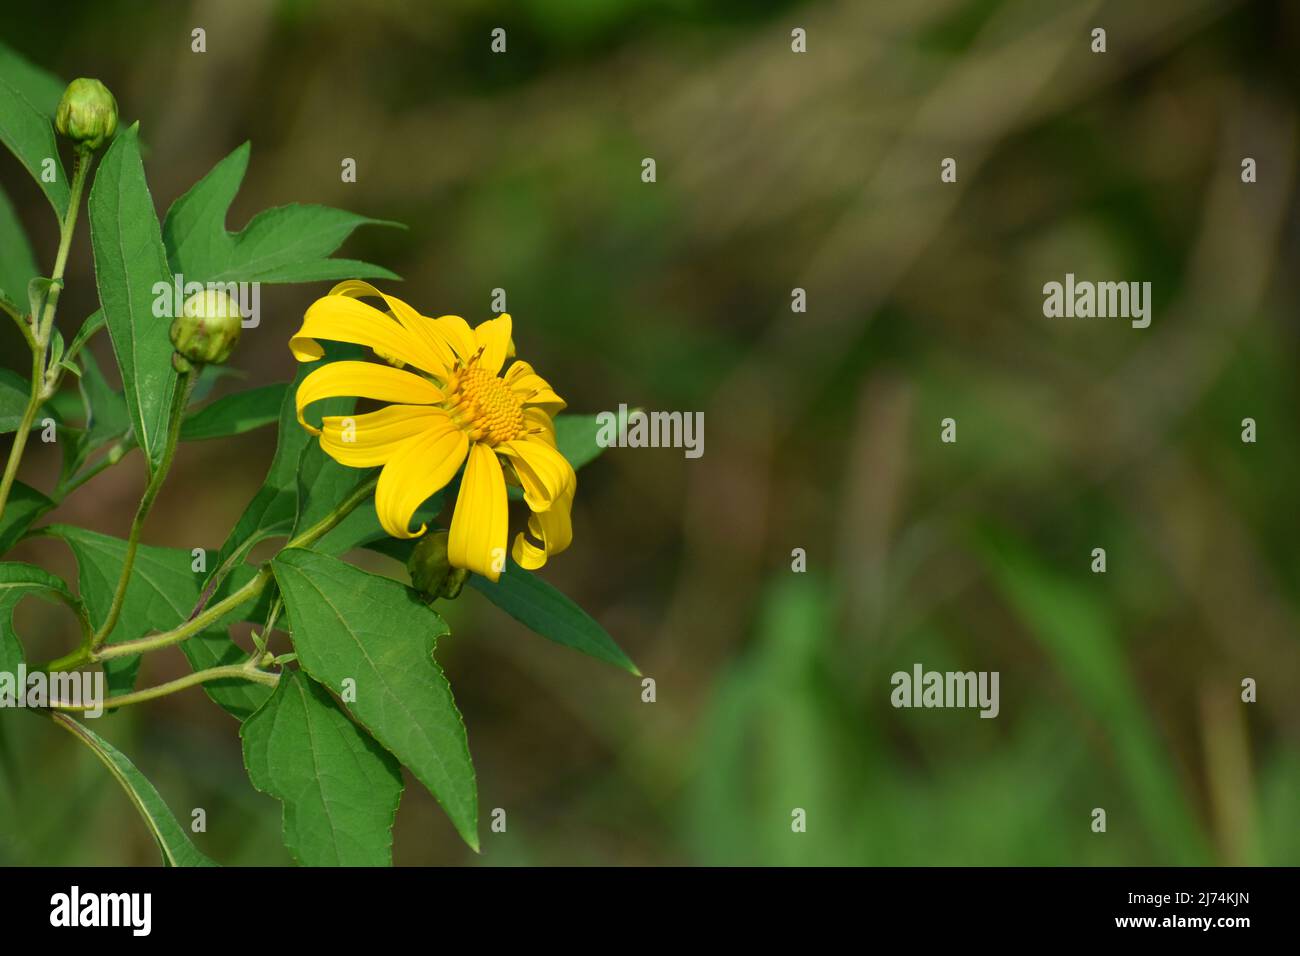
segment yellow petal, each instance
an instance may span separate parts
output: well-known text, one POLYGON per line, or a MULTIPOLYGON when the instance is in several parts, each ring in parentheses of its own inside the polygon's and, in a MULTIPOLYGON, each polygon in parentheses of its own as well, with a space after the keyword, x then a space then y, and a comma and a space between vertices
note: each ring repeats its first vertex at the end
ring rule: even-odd
POLYGON ((467 363, 477 350, 476 340, 473 332, 466 321, 462 317, 453 315, 444 315, 432 320, 441 333, 446 337, 461 360, 462 364, 467 363))
POLYGON ((420 405, 391 405, 374 412, 349 416, 327 416, 323 419, 320 440, 321 448, 338 462, 350 467, 365 468, 384 464, 412 439, 446 425, 450 420, 446 412, 439 408, 420 405))
POLYGON ((533 543, 522 532, 517 534, 512 549, 512 555, 516 563, 530 571, 544 566, 549 555, 560 553, 570 545, 572 538, 571 513, 574 490, 570 489, 553 502, 548 510, 529 516, 528 532, 542 542, 540 546, 533 543))
POLYGON ((493 450, 485 444, 475 442, 470 448, 467 465, 462 479, 448 538, 448 558, 452 566, 471 570, 495 582, 503 568, 508 529, 507 495, 502 469, 493 450))
POLYGON ((310 373, 299 386, 296 395, 296 408, 298 420, 310 433, 318 434, 320 430, 304 421, 303 409, 313 402, 329 397, 352 396, 402 404, 432 404, 442 400, 443 392, 430 381, 413 373, 374 363, 358 361, 341 361, 328 363, 310 373))
POLYGON ((555 427, 552 417, 545 410, 538 408, 524 408, 523 415, 526 431, 534 437, 542 439, 553 447, 557 444, 555 427))
POLYGON ((445 380, 455 363, 455 357, 449 337, 430 319, 424 316, 400 298, 387 295, 369 283, 359 280, 348 280, 338 284, 331 290, 331 294, 358 297, 368 296, 382 298, 393 316, 412 337, 421 342, 430 354, 437 356, 438 368, 428 367, 408 357, 398 355, 399 359, 414 363, 428 372, 445 380))
POLYGON ((452 479, 465 458, 469 439, 446 417, 421 436, 407 441, 382 469, 376 489, 375 505, 380 524, 389 535, 398 538, 416 537, 424 533, 426 525, 413 532, 409 530, 410 521, 417 508, 452 479))
POLYGON ((507 312, 497 317, 479 324, 474 330, 476 348, 482 350, 482 354, 478 361, 478 366, 493 375, 498 375, 504 363, 510 347, 512 328, 512 318, 507 312))
POLYGON ((567 492, 571 493, 576 487, 576 475, 570 463, 551 445, 539 440, 524 438, 497 445, 497 451, 507 456, 513 464, 524 491, 525 500, 532 511, 538 512, 548 510, 554 501, 567 492))
POLYGON ((347 295, 327 295, 315 301, 306 311, 301 328, 290 340, 290 349, 299 361, 312 361, 323 357, 323 349, 317 340, 337 341, 362 345, 388 356, 395 357, 435 375, 446 376, 446 363, 424 340, 378 309, 347 295))

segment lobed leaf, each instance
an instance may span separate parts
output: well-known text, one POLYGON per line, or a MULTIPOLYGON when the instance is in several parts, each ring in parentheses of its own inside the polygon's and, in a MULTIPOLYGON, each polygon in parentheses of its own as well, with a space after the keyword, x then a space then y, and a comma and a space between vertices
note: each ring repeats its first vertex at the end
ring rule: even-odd
POLYGON ((221 161, 171 206, 164 223, 163 234, 172 271, 185 277, 185 281, 291 283, 350 278, 399 278, 387 269, 366 263, 328 258, 356 228, 362 225, 401 225, 318 205, 290 205, 267 210, 254 217, 240 233, 230 233, 224 223, 246 171, 251 147, 246 142, 221 161))

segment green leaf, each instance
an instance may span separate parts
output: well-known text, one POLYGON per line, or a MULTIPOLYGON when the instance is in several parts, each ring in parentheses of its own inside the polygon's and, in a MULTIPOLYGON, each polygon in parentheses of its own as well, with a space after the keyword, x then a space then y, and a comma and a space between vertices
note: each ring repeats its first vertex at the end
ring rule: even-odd
POLYGON ((138 445, 144 450, 151 472, 164 452, 169 412, 177 377, 171 363, 173 348, 169 338, 169 320, 154 315, 155 284, 170 285, 171 277, 141 159, 137 124, 119 133, 98 168, 88 205, 91 236, 100 301, 119 367, 138 445))
POLYGON ((267 210, 254 217, 241 233, 229 233, 224 226, 229 207, 242 181, 249 159, 249 143, 245 143, 216 165, 205 177, 174 203, 165 219, 163 233, 172 270, 189 281, 288 283, 350 278, 399 278, 386 269, 366 263, 328 258, 359 225, 401 225, 322 206, 296 204, 267 210))
POLYGON ((4 191, 0 189, 0 295, 21 308, 23 295, 30 281, 38 275, 38 267, 24 229, 10 201, 4 191))
POLYGON ((9 48, 0 43, 0 139, 31 174, 43 191, 60 220, 65 217, 69 206, 70 190, 58 152, 53 123, 54 114, 65 85, 52 75, 26 61, 9 48), (53 160, 53 182, 43 180, 43 162, 53 160))
POLYGON ((162 852, 164 864, 168 866, 216 866, 214 862, 195 847, 182 827, 168 808, 155 787, 123 754, 80 722, 60 712, 54 712, 52 716, 56 723, 71 733, 87 746, 106 767, 126 793, 148 827, 162 852))
MULTIPOLYGON (((392 539, 380 525, 373 501, 368 501, 358 506, 334 528, 312 546, 312 550, 326 554, 339 555, 358 547, 368 547, 376 552, 388 554, 403 562, 407 560, 416 539, 392 539)), ((436 493, 415 511, 412 520, 413 524, 431 524, 442 510, 446 495, 445 489, 436 493)))
POLYGON ((500 608, 539 635, 640 676, 640 672, 607 632, 578 605, 553 586, 511 561, 497 583, 472 573, 468 582, 500 608))
POLYGON ((54 507, 54 502, 40 492, 21 482, 15 481, 11 488, 8 501, 0 518, 0 555, 4 554, 17 543, 35 520, 54 507))
POLYGON ((301 671, 285 670, 273 695, 241 728, 245 763, 253 787, 283 802, 283 841, 297 863, 310 866, 391 866, 392 826, 403 788, 399 763, 361 728, 351 721, 322 687, 301 671))
POLYGON ((68 351, 70 356, 77 356, 91 337, 104 328, 105 324, 105 318, 102 310, 97 310, 83 321, 72 341, 68 351))
POLYGON ((230 394, 218 399, 202 409, 190 414, 183 423, 180 437, 182 441, 204 440, 238 435, 276 422, 288 388, 285 382, 230 394))
MULTIPOLYGON (((239 664, 248 659, 249 653, 238 646, 224 629, 212 629, 193 636, 179 645, 194 671, 198 671, 226 665, 239 664)), ((271 689, 265 685, 240 679, 225 679, 205 682, 202 686, 208 697, 238 720, 243 721, 252 715, 271 695, 271 689)))
MULTIPOLYGON (((304 449, 318 441, 297 422, 295 403, 297 388, 309 373, 319 367, 320 362, 300 364, 294 380, 286 388, 279 414, 276 450, 266 478, 223 544, 209 576, 211 580, 242 560, 254 545, 265 539, 289 534, 294 525, 297 512, 299 471, 304 449)), ((354 407, 354 399, 337 398, 315 403, 326 414, 342 414, 354 407)), ((357 347, 326 343, 324 362, 360 354, 357 347)))
POLYGON ((65 603, 84 618, 84 610, 62 580, 37 567, 19 562, 0 563, 0 671, 12 674, 25 659, 22 646, 13 628, 12 615, 19 602, 27 596, 36 596, 51 601, 65 603))
POLYGON ((124 394, 114 389, 108 384, 92 354, 88 352, 83 357, 84 369, 79 386, 86 417, 86 429, 82 439, 82 447, 79 451, 79 459, 108 443, 122 439, 131 428, 131 414, 124 394))
POLYGON ((601 428, 597 415, 560 414, 554 418, 557 448, 570 463, 574 469, 578 469, 599 457, 605 449, 596 441, 601 428))
POLYGON ((0 435, 19 429, 30 395, 30 385, 28 381, 9 369, 0 369, 0 435))
MULTIPOLYGON (((117 624, 108 636, 108 644, 133 639, 154 631, 170 630, 187 620, 200 595, 200 575, 192 569, 193 558, 189 550, 143 545, 138 546, 134 564, 117 624)), ((125 558, 127 542, 122 539, 67 525, 52 525, 45 531, 66 541, 77 560, 79 572, 79 590, 92 622, 98 626, 106 619, 125 558)), ((139 664, 139 656, 111 658, 104 663, 110 693, 126 693, 133 687, 139 664)), ((248 581, 255 571, 245 566, 225 581, 209 603, 215 603, 248 581)), ((258 605, 252 601, 233 612, 227 621, 256 617, 258 605)))
POLYGON ((441 618, 411 590, 392 580, 363 572, 333 557, 299 549, 284 550, 271 562, 287 608, 298 663, 314 678, 342 696, 346 681, 355 683, 355 701, 349 700, 350 712, 431 791, 467 844, 478 850, 476 782, 464 725, 443 672, 432 656, 437 639, 448 632, 441 618))

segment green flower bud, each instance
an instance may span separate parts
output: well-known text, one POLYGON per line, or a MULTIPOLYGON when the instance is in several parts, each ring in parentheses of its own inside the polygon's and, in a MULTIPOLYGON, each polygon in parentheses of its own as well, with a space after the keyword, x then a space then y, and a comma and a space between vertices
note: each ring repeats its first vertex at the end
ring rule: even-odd
POLYGON ((238 343, 242 328, 242 318, 238 305, 223 291, 210 289, 196 293, 185 302, 181 313, 172 323, 170 337, 177 354, 190 362, 201 364, 221 364, 227 360, 238 343))
POLYGON ((447 531, 432 531, 418 541, 408 561, 408 569, 413 587, 430 601, 439 598, 453 599, 458 596, 469 573, 466 569, 452 567, 448 559, 447 546, 449 535, 447 531))
POLYGON ((113 136, 117 128, 118 114, 115 98, 103 83, 96 79, 88 78, 79 78, 72 81, 65 90, 56 110, 55 125, 58 133, 91 150, 97 149, 113 136))

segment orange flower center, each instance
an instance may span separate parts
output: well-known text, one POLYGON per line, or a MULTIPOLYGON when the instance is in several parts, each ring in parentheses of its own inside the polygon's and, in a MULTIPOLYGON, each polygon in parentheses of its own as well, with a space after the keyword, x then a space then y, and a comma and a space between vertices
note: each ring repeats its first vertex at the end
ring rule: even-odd
POLYGON ((452 418, 472 439, 494 445, 515 439, 523 432, 523 414, 520 402, 503 379, 473 365, 457 374, 446 393, 452 418))

